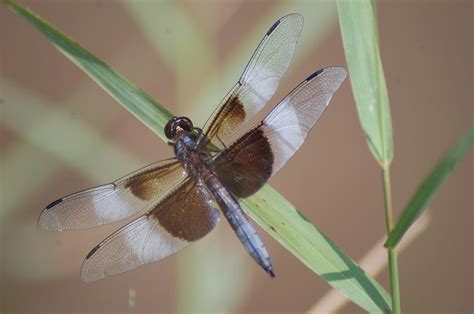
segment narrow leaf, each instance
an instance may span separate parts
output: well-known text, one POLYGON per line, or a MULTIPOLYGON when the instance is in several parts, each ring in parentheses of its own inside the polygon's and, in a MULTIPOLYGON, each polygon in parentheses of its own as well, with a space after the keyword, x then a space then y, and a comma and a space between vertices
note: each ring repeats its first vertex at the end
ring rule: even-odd
POLYGON ((386 247, 395 247, 400 241, 409 228, 413 224, 429 203, 434 196, 441 185, 445 181, 447 177, 454 169, 457 164, 469 150, 470 146, 474 144, 474 127, 472 127, 451 149, 445 156, 433 169, 430 173, 424 180, 406 206, 385 244, 386 247))
MULTIPOLYGON (((244 208, 255 221, 266 231, 308 267, 323 278, 333 287, 338 289, 352 301, 367 311, 372 313, 391 312, 391 299, 385 290, 329 239, 320 231, 290 203, 282 196, 268 185, 266 185, 252 197, 240 201, 244 208)), ((278 277, 278 266, 275 270, 278 277)))
POLYGON ((375 3, 370 0, 337 0, 340 25, 352 86, 360 121, 370 148, 374 156, 381 166, 387 167, 393 158, 393 144, 390 111, 388 95, 379 50, 378 35, 375 3))
POLYGON ((105 63, 66 35, 55 28, 35 13, 11 0, 3 0, 13 11, 22 16, 38 30, 45 35, 52 44, 70 60, 80 68, 92 79, 136 117, 141 121, 165 141, 167 140, 164 134, 164 126, 172 116, 171 112, 161 106, 158 102, 135 85, 116 72, 105 63))
MULTIPOLYGON (((349 298, 364 309, 371 312, 386 312, 390 310, 391 299, 386 292, 375 280, 371 278, 324 235, 319 231, 286 200, 268 185, 251 198, 241 201, 249 214, 268 232, 306 265, 333 286, 339 289, 349 298)), ((163 138, 163 127, 172 114, 143 91, 119 75, 103 62, 35 14, 11 0, 3 0, 11 9, 22 16, 41 32, 64 54, 77 65, 141 121, 163 138)))

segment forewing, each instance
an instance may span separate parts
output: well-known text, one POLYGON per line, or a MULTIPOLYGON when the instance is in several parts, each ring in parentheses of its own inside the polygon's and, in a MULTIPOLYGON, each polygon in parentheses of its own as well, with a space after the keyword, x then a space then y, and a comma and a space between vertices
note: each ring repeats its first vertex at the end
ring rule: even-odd
POLYGON ((315 72, 299 85, 271 111, 267 117, 254 128, 245 134, 227 149, 220 153, 214 160, 214 171, 227 188, 235 195, 239 197, 246 197, 251 195, 261 188, 265 182, 287 162, 303 143, 311 129, 318 120, 329 103, 333 95, 345 79, 347 73, 344 68, 336 67, 328 67, 315 72))
POLYGON ((82 266, 81 275, 82 279, 87 282, 98 280, 106 276, 127 271, 146 263, 160 260, 180 250, 209 233, 219 221, 219 211, 214 207, 212 197, 204 186, 195 184, 192 179, 188 179, 168 195, 157 205, 145 215, 138 218, 114 233, 93 249, 87 256, 82 266))
POLYGON ((157 201, 177 184, 183 181, 186 174, 177 159, 169 159, 154 163, 113 182, 69 195, 53 202, 44 209, 39 218, 38 224, 41 229, 48 230, 82 229, 115 222, 126 218, 144 209, 152 203, 157 201))
POLYGON ((204 127, 204 133, 212 142, 219 144, 219 141, 215 141, 215 137, 218 136, 220 141, 225 142, 228 138, 231 135, 265 105, 275 92, 282 77, 286 71, 292 58, 303 24, 303 17, 298 14, 290 14, 275 22, 266 34, 258 46, 238 82, 232 89, 217 108, 204 127))

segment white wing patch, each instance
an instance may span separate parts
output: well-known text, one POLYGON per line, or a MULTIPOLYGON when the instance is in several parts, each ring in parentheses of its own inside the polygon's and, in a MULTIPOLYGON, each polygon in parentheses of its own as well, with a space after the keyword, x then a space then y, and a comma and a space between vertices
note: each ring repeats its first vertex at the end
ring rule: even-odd
POLYGON ((151 262, 160 260, 182 249, 191 243, 171 235, 159 224, 158 220, 150 216, 142 216, 114 233, 95 248, 84 261, 81 272, 81 277, 84 281, 89 282, 98 280, 106 276, 123 272, 130 270, 138 266, 151 262))
POLYGON ((231 90, 217 108, 206 123, 203 129, 206 133, 212 127, 214 122, 219 119, 218 115, 222 113, 228 114, 227 110, 222 110, 225 106, 229 106, 233 105, 232 99, 236 98, 243 108, 238 108, 244 111, 244 118, 230 127, 223 126, 217 133, 222 142, 228 142, 235 134, 243 124, 260 111, 274 94, 282 77, 288 68, 295 50, 303 25, 303 17, 298 14, 289 14, 274 23, 270 29, 265 35, 252 56, 238 82, 231 90))
POLYGON ((289 65, 295 50, 303 25, 303 17, 298 14, 290 14, 277 21, 261 42, 254 53, 239 82, 243 85, 239 94, 239 98, 246 106, 247 117, 251 117, 263 107, 275 92, 283 75, 286 71, 289 65))
POLYGON ((220 219, 219 211, 209 199, 210 195, 205 187, 195 183, 193 179, 188 178, 161 201, 154 203, 153 208, 145 214, 118 230, 103 241, 88 254, 84 261, 81 272, 82 279, 87 282, 98 280, 107 276, 127 271, 144 264, 160 260, 180 250, 203 237, 213 229, 220 219))
POLYGON ((329 67, 318 71, 303 82, 275 107, 263 121, 262 127, 266 136, 270 143, 274 156, 273 169, 273 173, 279 170, 293 155, 303 143, 312 127, 314 126, 326 108, 335 92, 343 82, 347 73, 344 68, 336 67, 329 67))
POLYGON ((149 204, 158 200, 187 176, 184 170, 174 158, 154 163, 114 182, 75 193, 57 200, 46 207, 41 214, 38 221, 39 227, 44 230, 61 230, 89 228, 122 220, 146 208, 149 204), (137 196, 131 188, 134 188, 144 194, 137 196))

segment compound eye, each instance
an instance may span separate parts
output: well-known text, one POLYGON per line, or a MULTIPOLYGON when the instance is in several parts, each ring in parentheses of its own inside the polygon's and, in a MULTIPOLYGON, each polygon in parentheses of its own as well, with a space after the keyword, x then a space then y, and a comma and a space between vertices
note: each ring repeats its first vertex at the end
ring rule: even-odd
POLYGON ((171 140, 175 139, 176 134, 180 132, 192 132, 193 130, 193 126, 192 122, 189 118, 185 117, 173 117, 166 125, 164 129, 166 137, 171 140))
POLYGON ((164 131, 167 138, 171 140, 173 139, 175 134, 176 134, 176 123, 178 118, 176 117, 172 117, 172 119, 168 121, 164 128, 164 131))
POLYGON ((177 123, 179 127, 183 130, 187 132, 192 132, 193 128, 193 126, 192 122, 189 118, 185 117, 181 117, 179 118, 177 123))

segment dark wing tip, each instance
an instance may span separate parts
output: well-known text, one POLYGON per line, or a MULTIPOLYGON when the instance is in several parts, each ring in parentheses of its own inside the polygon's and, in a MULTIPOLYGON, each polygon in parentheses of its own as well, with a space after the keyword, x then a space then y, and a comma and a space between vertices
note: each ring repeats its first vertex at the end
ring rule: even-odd
POLYGON ((63 202, 63 198, 59 198, 61 199, 58 199, 54 201, 48 205, 47 204, 46 209, 49 209, 57 205, 62 202, 63 202))
POLYGON ((286 15, 279 19, 275 22, 274 23, 267 32, 266 35, 268 36, 277 28, 280 23, 290 19, 294 21, 296 21, 301 25, 300 27, 302 28, 304 21, 304 19, 302 15, 298 13, 291 13, 287 15, 286 15))
POLYGON ((90 260, 99 249, 101 246, 100 244, 96 246, 87 254, 82 264, 80 276, 81 276, 82 281, 88 283, 96 281, 105 277, 105 273, 101 272, 94 271, 94 267, 89 264, 90 260))
POLYGON ((87 257, 86 255, 85 260, 87 260, 92 257, 92 254, 93 256, 95 252, 100 248, 100 244, 96 246, 87 254, 87 257))
POLYGON ((306 81, 309 81, 316 77, 323 72, 324 72, 324 68, 322 69, 320 69, 313 73, 309 76, 307 77, 306 81))
POLYGON ((320 75, 322 73, 327 71, 338 72, 345 78, 347 74, 347 72, 345 68, 338 66, 332 66, 324 68, 323 68, 316 71, 309 76, 307 77, 306 81, 309 81, 320 75))
POLYGON ((53 202, 46 206, 47 207, 43 210, 38 218, 37 225, 40 229, 48 231, 61 231, 60 223, 57 216, 53 213, 54 212, 49 210, 62 202, 63 200, 62 198, 53 202))
POLYGON ((279 24, 280 24, 281 20, 277 20, 270 28, 267 32, 266 35, 269 36, 276 28, 279 24))

